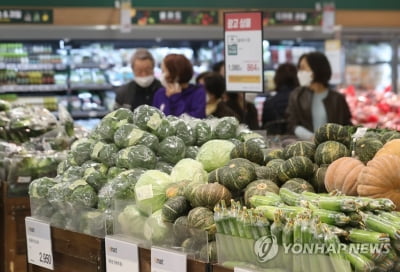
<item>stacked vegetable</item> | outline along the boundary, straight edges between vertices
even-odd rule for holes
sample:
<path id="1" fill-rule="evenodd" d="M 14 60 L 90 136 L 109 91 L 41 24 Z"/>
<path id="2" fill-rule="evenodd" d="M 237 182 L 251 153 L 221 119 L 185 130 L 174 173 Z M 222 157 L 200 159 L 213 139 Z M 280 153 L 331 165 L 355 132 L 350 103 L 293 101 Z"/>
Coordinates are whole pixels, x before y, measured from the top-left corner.
<path id="1" fill-rule="evenodd" d="M 388 199 L 357 198 L 341 195 L 316 194 L 310 192 L 296 193 L 285 188 L 281 188 L 279 194 L 269 193 L 263 196 L 253 196 L 248 200 L 254 208 L 248 209 L 237 202 L 232 201 L 231 207 L 227 208 L 224 201 L 215 207 L 215 219 L 218 233 L 225 235 L 218 236 L 219 258 L 225 261 L 227 266 L 239 266 L 248 263 L 262 267 L 277 267 L 291 271 L 352 271 L 351 267 L 356 271 L 398 271 L 400 264 L 400 247 L 400 216 L 397 212 L 393 212 L 394 206 L 393 202 Z M 257 245 L 253 242 L 262 240 L 272 235 L 275 242 L 279 247 L 271 246 L 271 250 L 275 250 L 273 258 L 268 262 L 262 262 L 255 253 Z"/>

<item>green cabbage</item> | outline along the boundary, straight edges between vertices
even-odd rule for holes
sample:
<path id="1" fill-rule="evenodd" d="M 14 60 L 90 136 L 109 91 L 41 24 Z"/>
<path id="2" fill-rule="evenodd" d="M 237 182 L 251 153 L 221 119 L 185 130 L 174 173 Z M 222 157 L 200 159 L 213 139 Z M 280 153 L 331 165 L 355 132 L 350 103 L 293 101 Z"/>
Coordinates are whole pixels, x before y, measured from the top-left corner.
<path id="1" fill-rule="evenodd" d="M 163 222 L 161 210 L 158 210 L 151 214 L 145 222 L 144 227 L 144 235 L 146 239 L 152 242 L 152 244 L 161 245 L 159 244 L 167 243 L 167 240 L 172 238 L 173 240 L 172 229 L 172 224 L 170 224 Z"/>
<path id="2" fill-rule="evenodd" d="M 122 120 L 126 120 L 130 123 L 134 122 L 133 121 L 133 114 L 131 110 L 124 108 L 120 108 L 112 112 L 107 114 L 104 118 L 112 118 L 110 117 L 116 118 L 116 119 L 121 121 Z"/>
<path id="3" fill-rule="evenodd" d="M 171 136 L 166 138 L 160 143 L 158 151 L 158 155 L 160 156 L 163 161 L 170 163 L 175 164 L 179 161 L 185 157 L 186 148 L 185 144 L 181 138 L 175 136 Z"/>
<path id="4" fill-rule="evenodd" d="M 176 134 L 175 135 L 180 138 L 184 141 L 185 145 L 190 146 L 195 144 L 196 140 L 196 131 L 194 130 L 187 124 L 182 120 L 180 120 L 174 124 L 176 130 Z"/>
<path id="5" fill-rule="evenodd" d="M 200 182 L 207 183 L 208 178 L 208 174 L 207 173 L 204 169 L 202 164 L 198 161 L 188 158 L 184 159 L 183 159 L 177 163 L 174 167 L 171 172 L 171 178 L 175 181 L 173 182 L 178 182 L 183 180 L 187 180 Z"/>
<path id="6" fill-rule="evenodd" d="M 105 164 L 99 163 L 91 163 L 90 166 L 85 168 L 83 179 L 97 191 L 107 182 L 107 176 L 108 168 Z"/>
<path id="7" fill-rule="evenodd" d="M 232 142 L 225 140 L 212 140 L 202 145 L 197 155 L 196 160 L 202 163 L 203 166 L 206 171 L 209 172 L 225 165 L 230 159 L 230 151 L 236 146 Z"/>
<path id="8" fill-rule="evenodd" d="M 239 125 L 239 121 L 234 117 L 224 117 L 220 119 L 213 132 L 214 136 L 214 138 L 219 139 L 226 139 L 235 138 L 236 136 Z"/>
<path id="9" fill-rule="evenodd" d="M 212 137 L 213 137 L 211 128 L 206 122 L 202 121 L 201 121 L 197 123 L 195 127 L 195 131 L 197 136 L 197 140 L 196 144 L 199 146 L 203 145 L 203 144 L 212 139 Z"/>
<path id="10" fill-rule="evenodd" d="M 151 132 L 161 140 L 165 139 L 167 137 L 175 135 L 176 131 L 175 127 L 166 119 L 162 119 L 160 124 L 159 125 L 155 130 L 151 128 Z"/>
<path id="11" fill-rule="evenodd" d="M 95 145 L 95 141 L 92 139 L 83 138 L 74 142 L 71 147 L 71 153 L 74 160 L 78 165 L 82 165 L 85 161 L 90 160 L 91 152 L 92 154 L 93 146 Z"/>
<path id="12" fill-rule="evenodd" d="M 199 147 L 197 146 L 189 146 L 186 148 L 185 157 L 186 158 L 188 158 L 195 159 L 198 153 L 199 149 Z"/>
<path id="13" fill-rule="evenodd" d="M 144 231 L 144 225 L 147 218 L 140 212 L 136 205 L 130 204 L 125 207 L 123 211 L 119 214 L 117 219 L 120 227 L 123 234 L 126 234 L 132 236 L 136 238 L 142 238 Z"/>
<path id="14" fill-rule="evenodd" d="M 117 167 L 130 169 L 137 168 L 154 169 L 157 159 L 153 151 L 149 148 L 143 145 L 138 145 L 134 146 L 128 147 L 127 148 L 120 150 L 117 156 L 116 165 Z"/>
<path id="15" fill-rule="evenodd" d="M 123 125 L 128 123 L 128 119 L 119 120 L 115 117 L 106 117 L 108 118 L 103 118 L 91 134 L 91 138 L 92 138 L 96 140 L 108 142 L 113 142 L 115 132 Z"/>
<path id="16" fill-rule="evenodd" d="M 91 159 L 103 163 L 109 167 L 114 166 L 116 161 L 116 157 L 119 150 L 117 146 L 114 144 L 109 144 L 99 141 L 93 147 L 91 155 Z"/>
<path id="17" fill-rule="evenodd" d="M 173 179 L 169 175 L 158 170 L 150 170 L 143 173 L 137 182 L 135 188 L 135 192 L 136 202 L 139 209 L 144 213 L 149 214 L 162 208 L 162 207 L 166 200 L 166 189 L 169 184 L 173 183 Z"/>
<path id="18" fill-rule="evenodd" d="M 48 190 L 56 184 L 56 182 L 53 178 L 43 177 L 32 181 L 29 186 L 29 194 L 31 198 L 43 199 L 47 199 L 48 197 Z"/>
<path id="19" fill-rule="evenodd" d="M 166 162 L 160 161 L 159 161 L 156 163 L 155 170 L 159 170 L 165 173 L 170 174 L 173 168 L 173 165 L 170 164 Z"/>
<path id="20" fill-rule="evenodd" d="M 157 130 L 161 123 L 163 118 L 164 118 L 164 114 L 158 109 L 154 107 L 147 105 L 141 105 L 134 110 L 133 115 L 133 123 L 143 130 L 149 131 L 153 130 Z"/>

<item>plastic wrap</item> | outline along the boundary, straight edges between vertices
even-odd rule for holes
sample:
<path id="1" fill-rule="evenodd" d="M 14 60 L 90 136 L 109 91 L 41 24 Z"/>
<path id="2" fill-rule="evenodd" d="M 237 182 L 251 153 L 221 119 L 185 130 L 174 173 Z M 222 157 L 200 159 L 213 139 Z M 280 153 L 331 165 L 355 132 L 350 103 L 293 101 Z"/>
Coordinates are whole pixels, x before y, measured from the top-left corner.
<path id="1" fill-rule="evenodd" d="M 92 163 L 85 168 L 83 178 L 85 181 L 97 191 L 99 191 L 107 182 L 107 176 L 108 168 L 105 164 L 99 163 Z"/>
<path id="2" fill-rule="evenodd" d="M 225 139 L 236 138 L 239 125 L 239 121 L 234 117 L 224 117 L 220 119 L 218 123 L 215 127 L 213 132 L 214 138 L 221 139 Z"/>
<path id="3" fill-rule="evenodd" d="M 196 142 L 196 131 L 189 126 L 189 124 L 188 124 L 182 120 L 178 121 L 173 123 L 173 124 L 176 130 L 176 136 L 182 139 L 185 144 L 185 145 L 190 146 L 195 144 Z"/>
<path id="4" fill-rule="evenodd" d="M 213 136 L 212 133 L 211 127 L 204 121 L 200 121 L 195 125 L 195 129 L 197 137 L 196 145 L 200 146 L 206 142 L 212 139 Z"/>
<path id="5" fill-rule="evenodd" d="M 157 129 L 151 129 L 151 131 L 154 135 L 158 137 L 159 140 L 162 140 L 166 138 L 167 137 L 175 135 L 176 131 L 176 129 L 172 123 L 167 119 L 162 119 L 160 123 L 156 128 Z"/>
<path id="6" fill-rule="evenodd" d="M 135 192 L 135 186 L 139 178 L 146 170 L 140 169 L 132 169 L 119 173 L 115 178 L 111 180 L 103 186 L 100 190 L 98 194 L 99 200 L 98 204 L 98 208 L 102 210 L 106 210 L 112 208 L 113 204 L 113 201 L 120 200 L 125 200 L 134 201 L 135 197 L 134 190 Z"/>
<path id="7" fill-rule="evenodd" d="M 63 129 L 67 136 L 71 137 L 74 136 L 74 121 L 71 115 L 66 108 L 60 104 L 58 106 L 58 117 L 60 125 Z"/>
<path id="8" fill-rule="evenodd" d="M 166 162 L 162 161 L 159 161 L 156 163 L 155 170 L 159 170 L 165 173 L 170 174 L 173 168 L 173 165 L 170 164 Z"/>
<path id="9" fill-rule="evenodd" d="M 60 179 L 63 182 L 69 183 L 74 181 L 83 177 L 84 171 L 85 169 L 79 166 L 70 166 L 59 176 L 56 177 Z"/>
<path id="10" fill-rule="evenodd" d="M 129 123 L 132 123 L 133 121 L 133 114 L 131 110 L 124 108 L 120 108 L 112 112 L 107 114 L 104 118 L 117 118 L 115 119 L 122 121 L 120 120 L 125 120 Z"/>
<path id="11" fill-rule="evenodd" d="M 72 144 L 70 153 L 74 161 L 77 165 L 82 165 L 85 161 L 90 160 L 93 149 L 94 146 L 96 142 L 92 139 L 87 138 L 83 138 L 76 141 Z"/>
<path id="12" fill-rule="evenodd" d="M 91 159 L 96 160 L 94 161 L 100 162 L 110 167 L 115 165 L 116 161 L 117 154 L 119 150 L 117 146 L 114 144 L 109 144 L 99 141 L 93 147 L 93 149 L 91 155 Z"/>
<path id="13" fill-rule="evenodd" d="M 158 138 L 154 135 L 153 135 L 146 131 L 139 129 L 136 125 L 130 124 L 125 124 L 116 131 L 114 135 L 114 142 L 118 147 L 123 148 L 130 146 L 142 144 L 148 147 L 154 151 L 158 149 Z"/>
<path id="14" fill-rule="evenodd" d="M 186 158 L 196 159 L 199 149 L 199 147 L 197 146 L 189 146 L 186 148 L 185 157 Z"/>
<path id="15" fill-rule="evenodd" d="M 118 167 L 130 169 L 137 168 L 153 169 L 155 166 L 157 160 L 155 155 L 153 151 L 149 148 L 143 145 L 137 145 L 135 146 L 128 147 L 119 151 L 117 156 L 116 165 Z"/>
<path id="16" fill-rule="evenodd" d="M 112 117 L 106 117 L 101 120 L 101 121 L 93 131 L 90 136 L 92 138 L 96 140 L 108 142 L 110 143 L 114 141 L 114 133 L 123 125 L 128 123 L 127 119 L 121 120 L 116 119 L 118 118 Z"/>
<path id="17" fill-rule="evenodd" d="M 185 157 L 186 148 L 185 144 L 182 139 L 176 136 L 172 136 L 166 138 L 160 143 L 158 151 L 158 155 L 160 156 L 163 161 L 173 164 L 177 163 L 179 161 Z"/>
<path id="18" fill-rule="evenodd" d="M 143 130 L 149 131 L 153 130 L 153 131 L 157 129 L 160 125 L 162 121 L 162 120 L 165 116 L 159 109 L 146 105 L 141 105 L 134 110 L 133 115 L 133 123 Z"/>

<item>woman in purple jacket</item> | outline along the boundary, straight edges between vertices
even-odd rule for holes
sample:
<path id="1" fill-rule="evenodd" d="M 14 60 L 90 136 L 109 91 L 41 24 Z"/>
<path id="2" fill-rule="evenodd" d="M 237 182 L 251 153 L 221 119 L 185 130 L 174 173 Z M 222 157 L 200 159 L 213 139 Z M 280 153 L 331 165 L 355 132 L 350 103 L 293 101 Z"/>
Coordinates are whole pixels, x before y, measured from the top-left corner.
<path id="1" fill-rule="evenodd" d="M 153 101 L 153 106 L 157 107 L 167 115 L 179 116 L 185 113 L 193 117 L 200 118 L 205 118 L 206 93 L 204 87 L 201 85 L 194 85 L 189 83 L 193 75 L 193 68 L 191 63 L 184 55 L 178 54 L 169 54 L 164 59 L 161 66 L 162 70 L 162 75 L 161 82 L 164 87 L 161 88 L 155 93 Z"/>

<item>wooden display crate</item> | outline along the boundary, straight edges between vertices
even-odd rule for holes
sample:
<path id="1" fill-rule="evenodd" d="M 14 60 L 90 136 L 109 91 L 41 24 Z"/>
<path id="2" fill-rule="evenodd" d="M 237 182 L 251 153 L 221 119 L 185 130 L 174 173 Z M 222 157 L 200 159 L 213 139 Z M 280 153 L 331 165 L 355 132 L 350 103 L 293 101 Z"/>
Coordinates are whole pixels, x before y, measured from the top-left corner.
<path id="1" fill-rule="evenodd" d="M 215 272 L 233 272 L 234 270 L 223 266 L 218 264 L 213 264 L 212 267 L 212 271 Z"/>
<path id="2" fill-rule="evenodd" d="M 58 228 L 51 227 L 51 233 L 54 267 L 54 271 L 61 272 L 105 272 L 105 246 L 104 239 L 95 237 Z M 47 272 L 52 270 L 45 269 L 35 265 L 29 264 L 29 272 Z"/>
<path id="3" fill-rule="evenodd" d="M 139 248 L 139 257 L 140 263 L 139 261 L 140 271 L 143 272 L 151 272 L 151 250 L 149 249 L 143 248 Z M 194 272 L 206 272 L 210 271 L 210 265 L 211 264 L 200 261 L 191 259 L 187 259 L 187 271 Z"/>
<path id="4" fill-rule="evenodd" d="M 25 217 L 30 215 L 30 206 L 29 197 L 13 197 L 8 195 L 8 184 L 5 182 L 0 183 L 0 227 L 0 239 L 1 243 L 0 248 L 0 271 L 11 272 L 23 272 L 27 271 L 26 243 L 25 222 Z"/>

